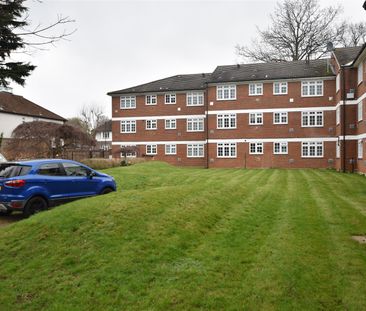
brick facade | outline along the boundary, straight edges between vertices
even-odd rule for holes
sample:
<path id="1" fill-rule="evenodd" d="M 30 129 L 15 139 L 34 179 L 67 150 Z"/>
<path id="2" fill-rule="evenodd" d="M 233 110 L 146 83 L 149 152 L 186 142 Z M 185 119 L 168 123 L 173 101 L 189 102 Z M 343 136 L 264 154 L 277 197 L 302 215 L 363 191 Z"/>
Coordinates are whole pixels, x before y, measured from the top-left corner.
<path id="1" fill-rule="evenodd" d="M 265 75 L 265 79 L 260 79 L 259 74 L 252 79 L 233 79 L 229 81 L 219 81 L 228 71 L 233 70 L 233 77 L 246 71 L 246 65 L 217 70 L 211 75 L 203 74 L 200 81 L 198 75 L 188 76 L 182 83 L 180 89 L 168 88 L 169 78 L 161 81 L 165 88 L 159 87 L 159 81 L 129 89 L 109 93 L 112 97 L 112 120 L 113 142 L 112 151 L 113 157 L 120 157 L 121 145 L 136 145 L 139 151 L 137 155 L 167 162 L 175 165 L 208 167 L 212 168 L 227 167 L 266 168 L 276 167 L 289 168 L 333 168 L 366 173 L 366 161 L 358 157 L 358 145 L 360 140 L 366 139 L 366 112 L 363 108 L 360 121 L 358 103 L 365 105 L 366 101 L 366 62 L 363 66 L 363 79 L 359 84 L 357 64 L 348 65 L 343 71 L 337 57 L 338 52 L 332 54 L 332 58 L 323 63 L 320 71 L 310 64 L 308 73 L 306 63 L 302 64 L 305 74 L 298 76 L 291 75 L 291 67 L 297 70 L 298 63 L 289 63 L 289 75 L 276 78 L 276 73 Z M 188 124 L 193 117 L 203 119 L 203 124 L 199 131 L 189 131 Z M 132 97 L 135 101 L 135 108 L 121 109 L 121 97 Z M 319 89 L 320 94 L 312 96 L 304 96 L 301 91 L 310 84 Z M 274 83 L 287 83 L 287 89 L 284 95 L 274 95 Z M 134 122 L 134 133 L 121 133 L 121 122 Z M 193 94 L 201 94 L 200 105 L 188 106 L 188 98 Z M 175 94 L 175 103 L 165 103 L 165 94 Z M 198 87 L 182 89 L 187 81 L 195 80 Z M 167 119 L 175 119 L 175 128 L 167 129 L 165 123 Z M 232 99 L 218 99 L 224 89 L 226 98 L 230 92 L 236 92 Z M 198 144 L 203 145 L 203 151 L 192 151 L 189 146 Z M 354 98 L 343 101 L 344 95 L 354 89 Z M 154 104 L 147 104 L 147 95 L 154 97 Z M 156 153 L 148 154 L 152 149 L 145 145 L 156 145 Z M 231 128 L 220 128 L 221 121 L 227 125 L 231 124 Z M 279 116 L 275 113 L 282 113 L 282 124 L 277 124 Z M 169 155 L 170 146 L 165 145 L 173 145 L 175 154 Z M 250 91 L 256 90 L 261 95 L 250 95 Z M 147 121 L 151 127 L 156 125 L 156 129 L 147 129 Z M 256 120 L 258 124 L 250 124 L 250 120 Z M 256 155 L 251 149 L 259 148 Z M 310 124 L 302 124 L 311 118 Z M 259 84 L 258 89 L 254 86 L 249 84 Z M 281 143 L 282 153 L 278 154 Z M 313 125 L 314 117 L 318 123 Z M 314 85 L 312 81 L 321 81 Z M 172 84 L 176 83 L 173 76 Z"/>

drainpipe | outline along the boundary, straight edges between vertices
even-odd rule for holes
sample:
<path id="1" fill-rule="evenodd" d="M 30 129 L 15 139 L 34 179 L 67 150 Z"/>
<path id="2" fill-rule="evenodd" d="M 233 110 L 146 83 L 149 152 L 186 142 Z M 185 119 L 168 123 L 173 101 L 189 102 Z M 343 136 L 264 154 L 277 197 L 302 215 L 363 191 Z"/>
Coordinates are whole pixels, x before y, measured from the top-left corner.
<path id="1" fill-rule="evenodd" d="M 206 167 L 208 170 L 209 166 L 209 146 L 208 141 L 209 135 L 208 118 L 208 84 L 209 83 L 205 82 L 205 94 L 204 92 L 205 98 L 205 113 L 206 119 L 205 117 L 206 139 L 206 160 Z"/>
<path id="2" fill-rule="evenodd" d="M 343 133 L 343 158 L 342 160 L 343 164 L 343 173 L 347 172 L 346 171 L 346 81 L 345 66 L 343 65 L 341 65 L 342 77 L 342 91 L 343 103 L 342 107 L 343 115 L 342 129 Z"/>

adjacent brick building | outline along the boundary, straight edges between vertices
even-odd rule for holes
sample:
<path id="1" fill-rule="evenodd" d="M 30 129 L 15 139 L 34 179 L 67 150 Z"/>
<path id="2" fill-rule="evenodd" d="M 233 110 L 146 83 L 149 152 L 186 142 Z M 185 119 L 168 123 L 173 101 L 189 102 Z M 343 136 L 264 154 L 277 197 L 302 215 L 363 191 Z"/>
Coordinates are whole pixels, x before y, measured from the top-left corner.
<path id="1" fill-rule="evenodd" d="M 366 163 L 363 159 L 363 146 L 366 135 L 365 115 L 363 106 L 366 101 L 365 61 L 366 55 L 365 46 L 361 47 L 335 49 L 329 59 L 325 59 L 282 63 L 264 63 L 224 66 L 218 66 L 213 73 L 179 75 L 133 87 L 108 93 L 112 98 L 112 130 L 113 134 L 112 151 L 113 157 L 120 157 L 121 146 L 128 145 L 137 146 L 139 151 L 135 156 L 150 157 L 177 165 L 212 167 L 274 167 L 297 168 L 303 167 L 326 168 L 335 168 L 339 170 L 356 170 L 366 173 Z"/>

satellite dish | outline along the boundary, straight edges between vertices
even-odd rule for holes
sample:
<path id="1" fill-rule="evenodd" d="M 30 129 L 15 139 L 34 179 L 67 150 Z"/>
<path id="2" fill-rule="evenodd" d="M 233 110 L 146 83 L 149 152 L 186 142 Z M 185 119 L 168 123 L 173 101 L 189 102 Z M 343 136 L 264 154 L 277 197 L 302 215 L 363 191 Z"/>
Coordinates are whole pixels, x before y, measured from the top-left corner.
<path id="1" fill-rule="evenodd" d="M 332 42 L 328 42 L 327 45 L 326 51 L 328 52 L 332 52 L 334 49 L 333 43 Z"/>

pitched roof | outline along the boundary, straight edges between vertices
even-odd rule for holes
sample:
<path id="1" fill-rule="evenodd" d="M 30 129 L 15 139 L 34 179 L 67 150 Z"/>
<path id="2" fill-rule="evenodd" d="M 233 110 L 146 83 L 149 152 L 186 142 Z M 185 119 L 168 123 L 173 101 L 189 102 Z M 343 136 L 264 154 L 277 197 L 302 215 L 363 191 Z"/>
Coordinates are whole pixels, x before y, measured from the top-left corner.
<path id="1" fill-rule="evenodd" d="M 201 74 L 191 74 L 177 75 L 170 77 L 158 80 L 144 84 L 120 90 L 107 93 L 107 95 L 113 95 L 126 94 L 137 93 L 160 92 L 173 91 L 194 90 L 198 90 L 205 89 L 205 84 L 209 79 L 211 75 L 210 73 L 203 73 Z"/>
<path id="2" fill-rule="evenodd" d="M 95 132 L 101 132 L 110 131 L 108 132 L 112 131 L 112 120 L 107 120 L 107 121 L 100 125 L 95 129 Z"/>
<path id="3" fill-rule="evenodd" d="M 340 65 L 344 65 L 354 61 L 357 57 L 361 51 L 361 49 L 364 47 L 360 46 L 357 46 L 355 47 L 335 48 L 333 52 L 338 61 L 338 62 Z"/>
<path id="4" fill-rule="evenodd" d="M 40 118 L 56 120 L 62 121 L 66 121 L 64 118 L 36 104 L 32 102 L 21 96 L 15 95 L 8 92 L 4 92 L 0 91 L 0 112 L 29 116 Z"/>
<path id="5" fill-rule="evenodd" d="M 219 66 L 217 67 L 211 76 L 210 82 L 216 83 L 219 82 L 242 81 L 270 80 L 277 79 L 286 79 L 299 78 L 316 77 L 335 76 L 331 67 L 330 67 L 328 59 L 319 59 L 317 60 L 311 60 L 308 62 L 304 60 L 299 61 L 283 62 L 262 63 L 246 64 L 237 65 Z"/>

